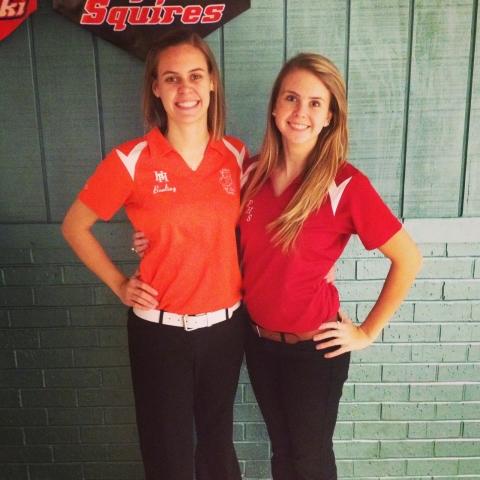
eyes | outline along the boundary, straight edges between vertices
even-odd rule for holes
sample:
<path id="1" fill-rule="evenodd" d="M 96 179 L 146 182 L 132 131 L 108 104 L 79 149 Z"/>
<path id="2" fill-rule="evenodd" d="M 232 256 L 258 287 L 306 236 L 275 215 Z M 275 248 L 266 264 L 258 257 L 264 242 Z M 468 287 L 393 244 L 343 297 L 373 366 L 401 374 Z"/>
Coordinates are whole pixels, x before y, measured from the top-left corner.
<path id="1" fill-rule="evenodd" d="M 299 97 L 295 95 L 291 94 L 286 94 L 284 98 L 286 102 L 296 103 L 300 101 Z M 310 106 L 314 108 L 321 108 L 322 105 L 320 101 L 315 99 L 313 99 L 309 101 L 309 106 Z"/>
<path id="2" fill-rule="evenodd" d="M 182 80 L 181 76 L 175 75 L 169 75 L 165 77 L 164 78 L 165 83 L 172 84 L 176 84 L 180 83 Z M 189 75 L 188 79 L 193 82 L 197 82 L 201 81 L 204 77 L 203 73 L 195 72 Z"/>

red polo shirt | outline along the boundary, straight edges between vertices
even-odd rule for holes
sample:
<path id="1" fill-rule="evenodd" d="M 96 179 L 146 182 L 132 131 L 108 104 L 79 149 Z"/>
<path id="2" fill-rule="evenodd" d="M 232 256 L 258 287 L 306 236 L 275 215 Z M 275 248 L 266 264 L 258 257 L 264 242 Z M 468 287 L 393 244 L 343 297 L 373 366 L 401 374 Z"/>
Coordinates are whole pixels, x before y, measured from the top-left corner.
<path id="1" fill-rule="evenodd" d="M 114 149 L 100 164 L 79 195 L 79 199 L 96 213 L 102 220 L 109 220 L 122 205 L 135 229 L 144 232 L 149 241 L 149 246 L 140 264 L 141 280 L 158 290 L 159 308 L 172 312 L 192 314 L 216 310 L 232 305 L 240 299 L 241 279 L 238 264 L 235 237 L 235 226 L 238 219 L 241 164 L 245 155 L 245 146 L 237 139 L 228 136 L 219 141 L 211 141 L 207 147 L 204 158 L 196 171 L 192 170 L 162 135 L 156 128 L 141 138 L 127 142 Z"/>
<path id="2" fill-rule="evenodd" d="M 366 176 L 350 164 L 345 164 L 338 173 L 322 206 L 307 218 L 298 236 L 293 251 L 285 254 L 271 243 L 272 234 L 267 232 L 266 227 L 281 214 L 299 187 L 301 179 L 296 179 L 279 197 L 275 196 L 270 180 L 265 183 L 257 195 L 249 201 L 240 219 L 244 296 L 244 300 L 254 322 L 271 330 L 289 332 L 304 332 L 317 329 L 319 325 L 336 314 L 339 307 L 339 296 L 335 285 L 325 281 L 324 277 L 340 256 L 352 234 L 357 234 L 367 250 L 380 247 L 401 228 L 401 224 L 382 200 Z"/>

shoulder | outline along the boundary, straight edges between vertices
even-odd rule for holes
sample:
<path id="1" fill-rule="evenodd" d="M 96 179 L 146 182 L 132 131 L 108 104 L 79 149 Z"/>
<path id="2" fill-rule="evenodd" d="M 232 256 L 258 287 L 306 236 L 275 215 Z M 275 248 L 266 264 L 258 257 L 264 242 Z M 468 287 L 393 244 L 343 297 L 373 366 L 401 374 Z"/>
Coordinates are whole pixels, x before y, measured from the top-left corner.
<path id="1" fill-rule="evenodd" d="M 227 152 L 233 155 L 233 156 L 241 170 L 244 162 L 248 157 L 248 151 L 246 145 L 241 140 L 236 137 L 232 136 L 224 136 L 221 141 Z"/>
<path id="2" fill-rule="evenodd" d="M 143 137 L 138 137 L 124 142 L 116 146 L 112 150 L 112 152 L 115 152 L 118 156 L 127 155 L 127 156 L 137 152 L 140 153 L 147 147 L 148 143 L 146 136 L 141 136 Z"/>
<path id="3" fill-rule="evenodd" d="M 338 186 L 344 184 L 350 190 L 362 189 L 366 187 L 370 187 L 371 183 L 368 177 L 359 169 L 350 163 L 346 161 L 340 168 L 337 173 L 335 179 L 335 184 Z"/>
<path id="4" fill-rule="evenodd" d="M 139 137 L 135 139 L 129 140 L 113 148 L 104 160 L 104 163 L 108 165 L 112 168 L 122 168 L 121 165 L 127 170 L 130 177 L 134 180 L 136 165 L 143 152 L 148 151 L 147 147 L 148 143 L 146 137 Z"/>

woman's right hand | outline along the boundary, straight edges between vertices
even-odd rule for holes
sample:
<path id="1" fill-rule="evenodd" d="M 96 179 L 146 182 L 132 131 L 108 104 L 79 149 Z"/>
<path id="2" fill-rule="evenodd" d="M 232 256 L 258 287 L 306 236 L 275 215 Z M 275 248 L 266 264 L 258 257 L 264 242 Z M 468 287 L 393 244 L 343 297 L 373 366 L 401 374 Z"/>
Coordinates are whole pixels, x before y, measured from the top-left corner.
<path id="1" fill-rule="evenodd" d="M 118 294 L 121 300 L 125 305 L 130 306 L 144 310 L 155 309 L 158 304 L 156 297 L 158 293 L 154 288 L 138 279 L 138 271 L 131 277 L 126 279 L 120 286 Z"/>
<path id="2" fill-rule="evenodd" d="M 135 232 L 132 236 L 132 251 L 136 253 L 139 257 L 143 257 L 145 252 L 148 247 L 149 243 L 149 241 L 143 232 L 139 231 L 140 232 Z"/>

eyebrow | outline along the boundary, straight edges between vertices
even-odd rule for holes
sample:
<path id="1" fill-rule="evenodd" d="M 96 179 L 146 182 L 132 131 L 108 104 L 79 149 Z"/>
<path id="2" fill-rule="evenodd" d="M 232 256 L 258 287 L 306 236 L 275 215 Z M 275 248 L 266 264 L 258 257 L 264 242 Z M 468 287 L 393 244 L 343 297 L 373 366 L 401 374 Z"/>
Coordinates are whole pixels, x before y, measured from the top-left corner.
<path id="1" fill-rule="evenodd" d="M 286 93 L 293 94 L 300 97 L 301 95 L 298 93 L 292 90 L 284 90 L 283 93 Z M 309 97 L 309 99 L 316 100 L 320 100 L 324 101 L 326 100 L 322 97 L 318 97 L 314 96 L 315 97 Z"/>
<path id="2" fill-rule="evenodd" d="M 204 68 L 198 67 L 188 71 L 188 73 L 192 73 L 200 71 L 203 72 L 207 71 Z M 175 74 L 173 75 L 178 75 L 179 73 L 180 72 L 172 71 L 166 71 L 162 73 L 161 76 L 170 75 Z"/>

